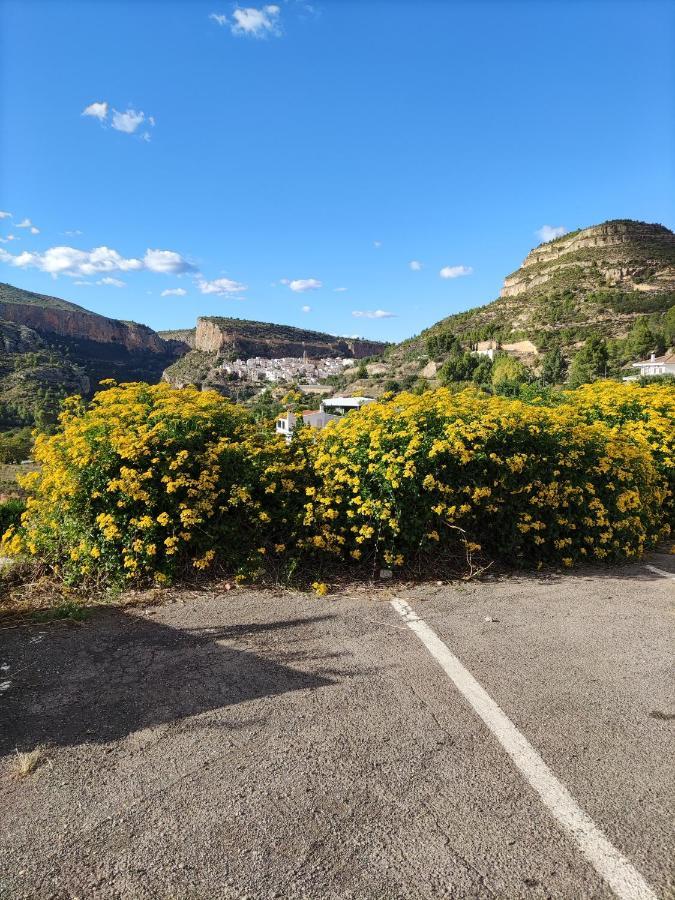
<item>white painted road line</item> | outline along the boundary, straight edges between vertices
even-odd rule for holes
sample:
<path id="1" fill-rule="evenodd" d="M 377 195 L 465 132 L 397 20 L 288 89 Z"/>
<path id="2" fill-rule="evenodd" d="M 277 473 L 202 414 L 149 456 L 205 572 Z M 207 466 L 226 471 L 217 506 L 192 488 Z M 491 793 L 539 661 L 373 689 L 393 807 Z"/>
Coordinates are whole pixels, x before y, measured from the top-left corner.
<path id="1" fill-rule="evenodd" d="M 578 804 L 537 752 L 496 703 L 437 635 L 413 610 L 404 600 L 394 599 L 390 603 L 437 661 L 457 688 L 492 732 L 557 821 L 576 843 L 586 858 L 621 900 L 657 900 L 656 895 L 636 869 L 611 843 Z"/>
<path id="2" fill-rule="evenodd" d="M 675 581 L 675 574 L 674 574 L 655 566 L 647 564 L 642 567 L 646 569 L 653 573 L 669 579 Z"/>

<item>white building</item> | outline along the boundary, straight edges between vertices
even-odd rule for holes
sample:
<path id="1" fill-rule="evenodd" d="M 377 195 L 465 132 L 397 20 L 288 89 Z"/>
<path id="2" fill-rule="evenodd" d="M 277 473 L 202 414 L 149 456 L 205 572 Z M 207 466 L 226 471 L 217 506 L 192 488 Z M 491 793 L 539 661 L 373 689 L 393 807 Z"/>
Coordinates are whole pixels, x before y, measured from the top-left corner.
<path id="1" fill-rule="evenodd" d="M 339 417 L 354 409 L 359 409 L 363 406 L 375 402 L 373 398 L 358 396 L 356 397 L 336 397 L 323 400 L 321 404 L 321 411 L 329 413 L 335 417 Z"/>
<path id="2" fill-rule="evenodd" d="M 352 410 L 358 409 L 367 404 L 375 402 L 372 398 L 362 397 L 335 397 L 321 401 L 320 410 L 310 410 L 302 412 L 301 415 L 304 425 L 322 430 L 331 421 L 336 420 Z M 278 418 L 275 425 L 276 433 L 284 436 L 286 440 L 290 441 L 297 424 L 299 416 L 289 411 L 286 415 Z"/>
<path id="3" fill-rule="evenodd" d="M 493 340 L 488 340 L 486 341 L 481 341 L 476 343 L 471 351 L 472 355 L 484 356 L 491 360 L 493 360 L 498 348 L 497 342 Z"/>
<path id="4" fill-rule="evenodd" d="M 639 370 L 638 375 L 646 377 L 670 374 L 675 375 L 675 353 L 671 352 L 659 357 L 652 353 L 649 360 L 637 362 L 632 364 L 633 367 Z"/>
<path id="5" fill-rule="evenodd" d="M 224 361 L 221 365 L 222 371 L 229 375 L 235 375 L 242 379 L 256 383 L 266 382 L 283 383 L 301 380 L 306 383 L 316 384 L 331 376 L 340 376 L 347 367 L 354 365 L 354 359 L 328 357 L 317 359 L 310 359 L 306 354 L 302 357 L 292 357 L 266 358 L 257 357 L 232 361 Z"/>

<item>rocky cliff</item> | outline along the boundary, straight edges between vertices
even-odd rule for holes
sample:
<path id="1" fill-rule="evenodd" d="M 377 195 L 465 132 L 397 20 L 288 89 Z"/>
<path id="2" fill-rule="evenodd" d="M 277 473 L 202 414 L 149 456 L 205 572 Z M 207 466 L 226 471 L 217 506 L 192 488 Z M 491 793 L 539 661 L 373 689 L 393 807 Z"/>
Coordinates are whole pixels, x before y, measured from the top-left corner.
<path id="1" fill-rule="evenodd" d="M 194 349 L 195 343 L 196 327 L 183 329 L 163 330 L 157 332 L 163 340 L 171 342 L 177 342 L 184 345 L 190 349 Z"/>
<path id="2" fill-rule="evenodd" d="M 108 344 L 116 344 L 131 352 L 166 353 L 166 344 L 158 334 L 146 326 L 131 322 L 125 322 L 105 317 L 75 306 L 71 309 L 0 301 L 0 319 L 29 327 L 39 333 L 54 335 L 61 339 L 73 338 Z"/>
<path id="3" fill-rule="evenodd" d="M 329 334 L 287 326 L 223 317 L 200 317 L 197 322 L 194 349 L 205 352 L 224 354 L 242 358 L 259 356 L 265 358 L 300 357 L 306 352 L 309 357 L 344 357 L 361 358 L 382 352 L 387 347 L 385 343 L 337 337 Z"/>
<path id="4" fill-rule="evenodd" d="M 111 377 L 120 380 L 137 380 L 158 381 L 164 368 L 190 348 L 180 341 L 165 340 L 147 326 L 105 317 L 62 299 L 28 291 L 6 284 L 0 284 L 0 321 L 4 343 L 18 344 L 8 352 L 28 352 L 27 347 L 37 339 L 43 348 L 80 368 L 94 387 L 101 379 Z M 22 334 L 26 347 L 22 351 L 18 346 Z"/>
<path id="5" fill-rule="evenodd" d="M 517 271 L 506 277 L 500 296 L 510 297 L 541 289 L 557 280 L 565 281 L 568 273 L 573 275 L 577 292 L 584 284 L 590 288 L 604 287 L 653 292 L 675 289 L 675 234 L 663 226 L 628 220 L 616 220 L 569 233 L 559 238 L 540 245 L 531 251 Z"/>
<path id="6" fill-rule="evenodd" d="M 563 346 L 573 347 L 595 330 L 607 337 L 625 336 L 639 317 L 648 316 L 658 322 L 675 303 L 675 234 L 664 226 L 629 220 L 616 220 L 572 232 L 535 248 L 527 256 L 520 268 L 506 277 L 499 298 L 488 304 L 448 317 L 391 352 L 396 356 L 422 349 L 427 338 L 442 331 L 451 331 L 467 343 L 490 339 L 506 342 L 529 340 L 538 346 L 545 345 L 555 334 Z"/>
<path id="7" fill-rule="evenodd" d="M 222 370 L 222 363 L 228 359 L 260 357 L 268 359 L 287 357 L 301 358 L 305 352 L 309 358 L 341 357 L 358 359 L 382 353 L 387 347 L 386 343 L 339 337 L 324 333 L 287 326 L 224 317 L 200 317 L 193 335 L 176 332 L 164 333 L 180 336 L 194 348 L 165 370 L 163 378 L 177 388 L 192 384 L 215 389 L 227 395 L 238 397 L 246 387 L 245 380 L 234 383 Z"/>

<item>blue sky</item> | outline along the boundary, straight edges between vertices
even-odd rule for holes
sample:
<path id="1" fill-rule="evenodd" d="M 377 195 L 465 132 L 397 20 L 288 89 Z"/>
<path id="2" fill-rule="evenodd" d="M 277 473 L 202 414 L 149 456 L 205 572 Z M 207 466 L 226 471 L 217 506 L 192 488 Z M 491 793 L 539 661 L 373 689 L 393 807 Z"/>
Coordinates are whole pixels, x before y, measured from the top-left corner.
<path id="1" fill-rule="evenodd" d="M 268 4 L 217 2 L 0 0 L 0 211 L 0 280 L 71 300 L 98 312 L 163 328 L 192 326 L 198 315 L 230 315 L 392 340 L 403 339 L 444 316 L 496 298 L 503 278 L 520 264 L 542 227 L 570 229 L 614 218 L 634 218 L 674 225 L 673 53 L 675 6 L 663 0 L 531 2 L 349 2 L 282 0 Z"/>

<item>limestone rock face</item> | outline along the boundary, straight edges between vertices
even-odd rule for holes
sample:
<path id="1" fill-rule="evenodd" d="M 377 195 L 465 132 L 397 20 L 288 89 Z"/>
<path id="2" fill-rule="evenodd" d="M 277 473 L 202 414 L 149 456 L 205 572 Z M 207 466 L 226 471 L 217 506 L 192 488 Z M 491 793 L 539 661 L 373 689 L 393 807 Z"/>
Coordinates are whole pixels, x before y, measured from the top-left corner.
<path id="1" fill-rule="evenodd" d="M 302 357 L 305 351 L 310 358 L 333 357 L 363 358 L 381 353 L 386 347 L 385 343 L 355 339 L 342 338 L 327 334 L 293 327 L 228 318 L 214 317 L 200 317 L 197 322 L 194 349 L 208 353 L 227 354 L 242 358 L 259 357 L 265 358 Z"/>
<path id="2" fill-rule="evenodd" d="M 130 351 L 144 351 L 152 353 L 163 353 L 166 349 L 165 343 L 156 332 L 144 325 L 112 319 L 84 310 L 21 304 L 0 302 L 0 319 L 26 326 L 40 333 L 49 333 L 65 338 L 74 338 L 93 341 L 100 343 L 117 344 Z"/>
<path id="3" fill-rule="evenodd" d="M 499 346 L 529 362 L 537 359 L 537 352 L 555 343 L 570 353 L 584 344 L 589 335 L 598 333 L 607 338 L 621 338 L 628 334 L 638 319 L 646 316 L 657 328 L 675 304 L 675 233 L 662 225 L 630 220 L 613 220 L 565 234 L 530 251 L 519 269 L 506 277 L 499 297 L 480 306 L 446 317 L 415 337 L 389 348 L 386 355 L 393 377 L 403 375 L 408 359 L 427 361 L 429 338 L 450 334 L 457 338 L 465 349 L 494 349 Z"/>
<path id="4" fill-rule="evenodd" d="M 618 220 L 576 231 L 540 245 L 530 252 L 519 269 L 505 279 L 500 297 L 512 297 L 543 286 L 566 268 L 579 281 L 600 282 L 609 287 L 621 287 L 626 290 L 659 291 L 675 289 L 675 234 L 663 226 L 626 220 Z"/>
<path id="5" fill-rule="evenodd" d="M 43 350 L 82 370 L 82 377 L 87 379 L 92 389 L 103 379 L 158 381 L 164 369 L 180 355 L 189 349 L 186 344 L 175 340 L 165 340 L 149 327 L 141 324 L 114 319 L 97 314 L 62 299 L 28 291 L 0 282 L 0 348 L 11 354 L 19 354 Z M 80 390 L 88 382 L 80 381 Z M 70 387 L 72 380 L 64 379 Z"/>

